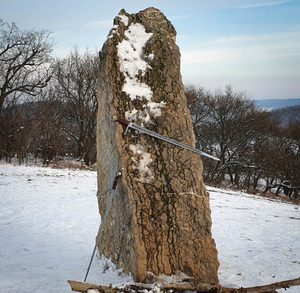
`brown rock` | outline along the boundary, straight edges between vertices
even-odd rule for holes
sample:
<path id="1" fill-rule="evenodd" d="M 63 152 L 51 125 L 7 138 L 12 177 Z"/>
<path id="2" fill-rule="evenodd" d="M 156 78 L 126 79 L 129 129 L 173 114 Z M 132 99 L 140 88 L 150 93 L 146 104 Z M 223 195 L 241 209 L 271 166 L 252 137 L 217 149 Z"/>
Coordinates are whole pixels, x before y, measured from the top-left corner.
<path id="1" fill-rule="evenodd" d="M 211 233 L 211 220 L 208 194 L 205 189 L 202 177 L 202 162 L 198 155 L 151 137 L 128 130 L 125 136 L 122 126 L 115 123 L 113 117 L 125 118 L 158 133 L 193 146 L 195 142 L 190 114 L 187 109 L 186 99 L 180 73 L 180 52 L 175 42 L 176 32 L 173 26 L 158 9 L 149 8 L 136 14 L 128 14 L 123 9 L 114 21 L 114 25 L 101 51 L 100 83 L 98 97 L 99 104 L 97 145 L 98 153 L 98 184 L 99 206 L 102 222 L 98 240 L 100 252 L 126 271 L 131 272 L 136 281 L 144 282 L 148 271 L 156 275 L 173 275 L 180 271 L 200 282 L 214 284 L 218 283 L 217 271 L 218 267 L 217 252 Z M 118 170 L 122 170 L 122 175 L 115 190 L 111 190 Z"/>

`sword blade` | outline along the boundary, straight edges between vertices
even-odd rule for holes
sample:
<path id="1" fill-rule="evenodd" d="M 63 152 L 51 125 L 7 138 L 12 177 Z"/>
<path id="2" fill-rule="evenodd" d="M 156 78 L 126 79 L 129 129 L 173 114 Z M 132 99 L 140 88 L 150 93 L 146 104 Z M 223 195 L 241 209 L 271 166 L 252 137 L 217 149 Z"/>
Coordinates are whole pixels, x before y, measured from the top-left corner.
<path id="1" fill-rule="evenodd" d="M 190 151 L 217 161 L 220 161 L 220 159 L 214 156 L 201 151 L 197 149 L 186 144 L 182 143 L 178 141 L 162 135 L 158 134 L 158 133 L 145 128 L 133 123 L 128 123 L 127 126 L 125 133 L 129 127 L 130 128 L 142 133 L 143 133 L 156 138 L 174 145 Z"/>

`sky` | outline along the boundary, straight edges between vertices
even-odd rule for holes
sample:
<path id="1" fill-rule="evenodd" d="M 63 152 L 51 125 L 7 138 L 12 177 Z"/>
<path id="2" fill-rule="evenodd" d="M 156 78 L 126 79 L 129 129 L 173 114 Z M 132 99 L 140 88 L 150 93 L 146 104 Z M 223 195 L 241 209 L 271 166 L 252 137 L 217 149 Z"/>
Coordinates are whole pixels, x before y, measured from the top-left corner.
<path id="1" fill-rule="evenodd" d="M 300 0 L 187 0 L 183 1 L 165 0 L 121 0 L 102 1 L 98 0 L 53 0 L 49 1 L 33 0 L 0 0 L 0 16 L 3 20 L 16 23 L 20 28 L 33 29 L 48 29 L 55 43 L 53 54 L 58 57 L 66 57 L 72 48 L 76 47 L 83 51 L 87 49 L 99 51 L 105 41 L 113 22 L 113 19 L 123 7 L 128 13 L 134 13 L 151 6 L 160 9 L 173 24 L 177 32 L 177 42 L 181 52 L 181 74 L 185 85 L 194 85 L 213 91 L 231 84 L 236 91 L 243 91 L 251 98 L 259 99 L 282 98 L 300 98 Z"/>

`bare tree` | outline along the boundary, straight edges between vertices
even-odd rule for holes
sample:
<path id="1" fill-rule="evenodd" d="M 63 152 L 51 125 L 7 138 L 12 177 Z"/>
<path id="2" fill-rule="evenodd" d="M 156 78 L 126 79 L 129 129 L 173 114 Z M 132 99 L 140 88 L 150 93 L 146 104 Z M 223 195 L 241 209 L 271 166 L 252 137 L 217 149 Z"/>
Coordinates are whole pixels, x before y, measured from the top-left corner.
<path id="1" fill-rule="evenodd" d="M 31 151 L 34 153 L 35 157 L 41 157 L 43 164 L 49 164 L 53 160 L 65 155 L 68 147 L 68 141 L 65 137 L 63 132 L 64 122 L 64 115 L 63 110 L 64 106 L 62 102 L 56 97 L 51 88 L 48 91 L 45 95 L 40 101 L 36 102 L 35 113 L 36 120 L 35 129 L 35 136 L 34 145 Z"/>
<path id="2" fill-rule="evenodd" d="M 217 180 L 219 181 L 223 179 L 226 170 L 231 177 L 231 181 L 235 181 L 232 173 L 234 168 L 248 164 L 241 155 L 246 149 L 250 140 L 253 136 L 253 114 L 255 110 L 254 104 L 248 99 L 244 93 L 240 92 L 234 92 L 230 86 L 227 86 L 224 91 L 219 90 L 214 93 L 206 92 L 202 89 L 198 89 L 188 88 L 187 95 L 190 109 L 192 114 L 198 147 L 205 151 L 219 157 L 220 161 L 217 165 L 209 163 L 206 176 L 210 181 Z"/>
<path id="3" fill-rule="evenodd" d="M 234 92 L 231 87 L 227 87 L 224 92 L 220 90 L 214 93 L 208 92 L 201 88 L 190 86 L 186 89 L 189 107 L 191 111 L 198 147 L 220 158 L 220 162 L 216 164 L 210 160 L 203 159 L 205 167 L 204 177 L 211 182 L 218 183 L 226 177 L 231 183 L 244 189 L 257 189 L 261 178 L 266 182 L 265 191 L 276 188 L 278 193 L 282 189 L 286 195 L 297 197 L 300 191 L 300 178 L 299 174 L 300 158 L 300 127 L 298 122 L 288 125 L 283 125 L 273 115 L 268 112 L 257 109 L 251 101 L 242 93 Z"/>
<path id="4" fill-rule="evenodd" d="M 0 113 L 2 112 L 4 101 L 9 97 L 17 98 L 24 93 L 33 96 L 37 95 L 47 84 L 50 78 L 50 54 L 52 51 L 53 42 L 49 40 L 49 32 L 45 30 L 36 31 L 34 30 L 20 30 L 15 23 L 7 23 L 0 19 Z"/>
<path id="5" fill-rule="evenodd" d="M 99 67 L 99 58 L 97 54 L 93 54 L 88 51 L 81 55 L 75 48 L 67 58 L 57 61 L 55 66 L 56 94 L 61 98 L 65 105 L 65 117 L 66 119 L 64 131 L 77 143 L 77 159 L 84 160 L 87 165 L 95 162 L 96 148 L 96 124 L 97 102 L 97 86 Z"/>
<path id="6" fill-rule="evenodd" d="M 9 163 L 13 157 L 18 159 L 19 163 L 23 162 L 27 155 L 34 139 L 35 134 L 35 130 L 36 118 L 34 114 L 35 107 L 35 103 L 27 103 L 17 104 L 15 100 L 10 100 L 6 105 L 0 118 L 0 158 L 5 158 Z"/>

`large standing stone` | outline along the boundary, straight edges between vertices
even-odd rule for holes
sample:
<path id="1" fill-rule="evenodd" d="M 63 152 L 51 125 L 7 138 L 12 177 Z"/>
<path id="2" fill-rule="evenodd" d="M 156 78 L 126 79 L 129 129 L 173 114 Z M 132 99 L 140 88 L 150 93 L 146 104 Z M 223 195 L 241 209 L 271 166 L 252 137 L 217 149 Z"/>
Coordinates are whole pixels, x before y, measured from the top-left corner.
<path id="1" fill-rule="evenodd" d="M 98 153 L 98 184 L 99 206 L 102 222 L 98 238 L 100 252 L 126 271 L 131 272 L 136 281 L 144 282 L 147 270 L 156 275 L 172 275 L 179 271 L 195 278 L 196 281 L 214 284 L 218 282 L 217 272 L 218 264 L 216 247 L 211 235 L 211 219 L 208 194 L 204 186 L 202 176 L 202 162 L 198 155 L 151 137 L 129 130 L 125 135 L 122 126 L 114 122 L 114 117 L 124 118 L 158 133 L 193 146 L 195 141 L 190 113 L 187 108 L 187 104 L 180 73 L 180 52 L 175 42 L 176 32 L 173 26 L 158 9 L 149 8 L 136 14 L 128 14 L 123 9 L 114 21 L 114 25 L 100 53 L 101 62 L 100 75 L 97 149 Z M 123 172 L 115 191 L 111 189 L 119 169 Z"/>

